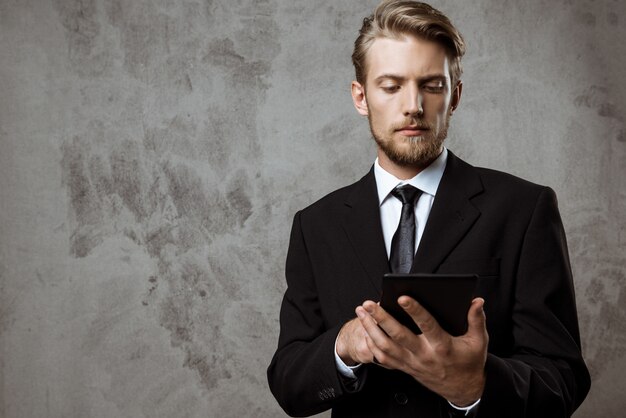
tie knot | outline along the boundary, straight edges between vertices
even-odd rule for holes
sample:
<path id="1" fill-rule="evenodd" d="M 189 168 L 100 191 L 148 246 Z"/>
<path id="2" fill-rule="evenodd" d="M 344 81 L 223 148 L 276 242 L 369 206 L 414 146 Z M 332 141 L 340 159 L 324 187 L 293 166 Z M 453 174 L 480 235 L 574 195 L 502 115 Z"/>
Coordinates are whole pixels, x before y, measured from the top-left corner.
<path id="1" fill-rule="evenodd" d="M 408 184 L 402 186 L 394 188 L 391 192 L 391 194 L 402 202 L 403 205 L 408 203 L 409 204 L 414 204 L 416 200 L 420 195 L 422 191 Z"/>

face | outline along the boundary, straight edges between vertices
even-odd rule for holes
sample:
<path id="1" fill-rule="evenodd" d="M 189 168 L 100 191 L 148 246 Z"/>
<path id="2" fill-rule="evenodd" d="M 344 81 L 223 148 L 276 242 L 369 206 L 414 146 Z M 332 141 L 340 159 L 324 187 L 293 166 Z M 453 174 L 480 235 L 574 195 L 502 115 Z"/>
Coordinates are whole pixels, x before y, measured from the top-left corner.
<path id="1" fill-rule="evenodd" d="M 409 167 L 421 169 L 429 165 L 441 153 L 443 141 L 446 137 L 450 116 L 460 101 L 461 84 L 451 88 L 449 66 L 449 61 L 444 47 L 436 43 L 409 36 L 400 39 L 378 38 L 371 45 L 366 57 L 366 81 L 364 86 L 355 81 L 352 85 L 352 94 L 354 103 L 359 113 L 368 117 L 372 133 L 378 145 L 379 162 L 386 169 Z"/>

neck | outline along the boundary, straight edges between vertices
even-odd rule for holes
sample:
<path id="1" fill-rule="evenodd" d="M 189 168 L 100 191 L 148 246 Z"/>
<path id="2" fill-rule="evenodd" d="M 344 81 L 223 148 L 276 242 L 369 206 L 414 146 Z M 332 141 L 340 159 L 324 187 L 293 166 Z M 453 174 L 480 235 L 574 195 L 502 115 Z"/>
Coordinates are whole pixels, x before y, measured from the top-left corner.
<path id="1" fill-rule="evenodd" d="M 379 148 L 377 153 L 380 166 L 386 171 L 401 180 L 407 180 L 413 178 L 431 164 L 438 156 L 423 163 L 424 164 L 401 165 L 396 163 L 389 159 L 387 155 Z"/>

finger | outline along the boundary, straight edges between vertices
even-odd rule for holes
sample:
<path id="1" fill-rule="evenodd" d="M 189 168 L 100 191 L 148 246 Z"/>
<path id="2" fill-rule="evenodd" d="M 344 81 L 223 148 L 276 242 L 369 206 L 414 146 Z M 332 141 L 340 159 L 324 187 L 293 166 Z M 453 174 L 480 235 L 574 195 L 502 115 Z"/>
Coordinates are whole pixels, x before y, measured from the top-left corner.
<path id="1" fill-rule="evenodd" d="M 474 336 L 478 338 L 483 338 L 487 335 L 486 328 L 486 317 L 484 311 L 484 305 L 485 301 L 481 298 L 476 298 L 472 300 L 472 303 L 468 311 L 468 330 L 467 335 Z"/>
<path id="2" fill-rule="evenodd" d="M 366 336 L 365 341 L 369 349 L 372 353 L 373 357 L 372 362 L 377 365 L 387 369 L 397 369 L 398 360 L 393 357 L 382 351 L 373 341 L 369 336 Z"/>
<path id="3" fill-rule="evenodd" d="M 407 312 L 418 326 L 424 335 L 431 344 L 441 343 L 444 339 L 449 338 L 449 334 L 444 331 L 432 315 L 416 301 L 410 297 L 406 296 L 401 296 L 398 300 L 398 302 L 403 309 Z"/>
<path id="4" fill-rule="evenodd" d="M 361 322 L 367 333 L 366 342 L 368 337 L 379 351 L 383 351 L 388 354 L 389 354 L 395 350 L 397 351 L 397 345 L 377 324 L 372 316 L 367 312 L 363 306 L 359 306 L 356 310 L 357 315 L 361 321 Z M 383 360 L 373 352 L 372 352 L 378 360 Z"/>
<path id="5" fill-rule="evenodd" d="M 381 328 L 379 327 L 377 322 L 373 316 L 362 306 L 358 306 L 356 309 L 356 313 L 361 325 L 365 331 L 365 335 L 368 336 L 376 335 L 379 339 L 380 338 L 385 335 Z"/>
<path id="6" fill-rule="evenodd" d="M 381 327 L 389 337 L 394 338 L 400 333 L 402 329 L 402 325 L 379 305 L 371 301 L 365 301 L 362 306 L 372 317 L 375 320 L 379 327 Z"/>
<path id="7" fill-rule="evenodd" d="M 392 315 L 387 312 L 380 305 L 370 301 L 366 301 L 362 305 L 366 310 L 374 319 L 380 328 L 393 340 L 399 344 L 406 347 L 415 345 L 417 342 L 415 340 L 417 336 L 411 331 L 395 319 Z"/>

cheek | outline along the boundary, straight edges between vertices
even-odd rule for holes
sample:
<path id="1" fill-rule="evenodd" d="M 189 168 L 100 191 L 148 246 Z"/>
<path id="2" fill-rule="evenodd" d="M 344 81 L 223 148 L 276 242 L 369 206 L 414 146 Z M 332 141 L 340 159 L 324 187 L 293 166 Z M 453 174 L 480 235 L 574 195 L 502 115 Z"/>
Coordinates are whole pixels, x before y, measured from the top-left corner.
<path id="1" fill-rule="evenodd" d="M 383 125 L 389 121 L 389 117 L 390 109 L 384 105 L 380 105 L 376 104 L 372 105 L 371 102 L 368 107 L 370 119 L 378 125 Z"/>
<path id="2" fill-rule="evenodd" d="M 449 108 L 450 101 L 445 99 L 435 100 L 431 102 L 431 106 L 429 106 L 430 114 L 432 118 L 436 118 L 438 120 L 442 120 L 446 118 Z"/>
<path id="3" fill-rule="evenodd" d="M 437 100 L 436 101 L 436 105 L 438 113 L 446 113 L 450 104 L 450 97 L 442 97 Z"/>
<path id="4" fill-rule="evenodd" d="M 423 99 L 423 105 L 433 111 L 437 112 L 441 112 L 448 108 L 451 102 L 452 98 L 450 92 L 446 92 L 439 94 L 433 94 L 425 93 Z"/>

